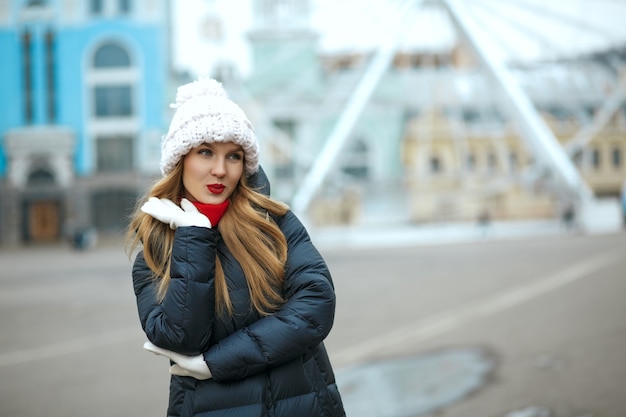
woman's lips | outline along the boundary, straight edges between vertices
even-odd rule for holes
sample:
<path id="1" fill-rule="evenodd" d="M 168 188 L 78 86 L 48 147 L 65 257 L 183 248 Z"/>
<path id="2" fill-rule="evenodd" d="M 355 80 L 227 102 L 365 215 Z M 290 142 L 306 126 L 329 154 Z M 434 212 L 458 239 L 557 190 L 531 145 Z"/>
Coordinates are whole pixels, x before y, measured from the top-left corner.
<path id="1" fill-rule="evenodd" d="M 225 187 L 223 184 L 209 184 L 211 185 L 207 185 L 207 187 L 210 192 L 214 194 L 220 194 L 224 191 Z"/>

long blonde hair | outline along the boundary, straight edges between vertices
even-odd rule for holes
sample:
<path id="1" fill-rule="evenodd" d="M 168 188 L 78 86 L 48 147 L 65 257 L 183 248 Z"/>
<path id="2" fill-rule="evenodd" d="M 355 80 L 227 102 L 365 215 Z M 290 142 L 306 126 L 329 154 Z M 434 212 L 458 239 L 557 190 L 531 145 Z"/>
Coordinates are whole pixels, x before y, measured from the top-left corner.
<path id="1" fill-rule="evenodd" d="M 272 314 L 284 301 L 281 292 L 287 255 L 287 245 L 285 237 L 270 215 L 284 216 L 288 209 L 286 205 L 275 201 L 248 186 L 244 175 L 230 198 L 230 205 L 219 224 L 219 231 L 228 249 L 241 266 L 247 281 L 253 306 L 262 315 Z M 156 182 L 143 199 L 139 201 L 132 217 L 126 234 L 127 248 L 129 255 L 142 243 L 144 258 L 158 284 L 157 291 L 158 300 L 163 301 L 170 282 L 170 263 L 174 239 L 174 231 L 168 225 L 157 220 L 140 210 L 141 204 L 152 196 L 177 201 L 183 193 L 182 176 L 182 159 L 171 173 Z M 232 315 L 232 306 L 223 270 L 218 256 L 216 256 L 215 281 L 216 312 L 221 313 L 226 312 Z"/>

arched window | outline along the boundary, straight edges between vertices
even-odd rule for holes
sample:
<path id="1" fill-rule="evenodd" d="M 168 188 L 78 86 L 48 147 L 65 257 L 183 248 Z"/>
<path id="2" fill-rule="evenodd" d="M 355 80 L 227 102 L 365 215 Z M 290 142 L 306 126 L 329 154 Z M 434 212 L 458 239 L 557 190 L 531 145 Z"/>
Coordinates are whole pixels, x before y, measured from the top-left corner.
<path id="1" fill-rule="evenodd" d="M 97 118 L 126 117 L 132 117 L 135 113 L 133 98 L 133 87 L 134 79 L 132 62 L 127 48 L 117 42 L 107 42 L 98 48 L 93 55 L 93 74 L 98 76 L 97 81 L 92 83 L 93 101 L 93 115 Z M 115 71 L 115 77 L 111 78 L 107 77 L 110 71 Z"/>
<path id="2" fill-rule="evenodd" d="M 92 55 L 88 56 L 91 66 L 87 72 L 86 79 L 90 95 L 91 137 L 93 144 L 93 157 L 96 172 L 123 172 L 132 170 L 134 162 L 134 149 L 138 137 L 136 127 L 139 123 L 138 116 L 138 87 L 141 81 L 141 72 L 138 66 L 139 60 L 131 44 L 126 44 L 120 39 L 106 39 L 96 47 Z M 97 226 L 102 226 L 106 221 L 102 220 Z M 106 211 L 99 214 L 106 217 Z"/>
<path id="3" fill-rule="evenodd" d="M 126 50 L 117 44 L 110 43 L 102 46 L 97 50 L 94 56 L 94 62 L 93 64 L 95 68 L 129 67 L 131 64 L 129 55 Z"/>
<path id="4" fill-rule="evenodd" d="M 53 174 L 49 170 L 42 168 L 37 168 L 30 173 L 28 177 L 27 183 L 32 186 L 39 185 L 47 185 L 55 183 L 55 179 Z"/>

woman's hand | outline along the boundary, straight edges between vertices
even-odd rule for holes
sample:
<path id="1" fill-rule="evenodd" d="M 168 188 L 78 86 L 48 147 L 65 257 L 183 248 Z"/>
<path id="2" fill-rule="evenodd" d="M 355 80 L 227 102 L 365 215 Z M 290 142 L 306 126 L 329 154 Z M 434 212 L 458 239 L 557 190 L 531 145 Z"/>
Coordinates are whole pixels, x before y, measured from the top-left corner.
<path id="1" fill-rule="evenodd" d="M 188 376 L 200 380 L 206 380 L 212 378 L 212 375 L 204 359 L 203 355 L 191 356 L 184 355 L 165 349 L 159 347 L 148 341 L 144 343 L 144 349 L 158 355 L 164 356 L 176 363 L 170 367 L 170 374 L 180 376 Z"/>
<path id="2" fill-rule="evenodd" d="M 206 216 L 199 212 L 195 206 L 188 199 L 182 198 L 180 207 L 170 200 L 163 198 L 150 197 L 147 202 L 145 202 L 141 208 L 143 212 L 164 223 L 168 223 L 173 230 L 179 227 L 193 226 L 211 228 L 211 222 Z"/>

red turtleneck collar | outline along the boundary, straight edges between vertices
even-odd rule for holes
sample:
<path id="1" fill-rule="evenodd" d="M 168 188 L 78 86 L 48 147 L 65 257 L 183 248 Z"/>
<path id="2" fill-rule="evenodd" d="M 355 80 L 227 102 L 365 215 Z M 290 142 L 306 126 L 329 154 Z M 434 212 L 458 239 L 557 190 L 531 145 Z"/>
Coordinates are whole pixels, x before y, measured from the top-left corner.
<path id="1" fill-rule="evenodd" d="M 223 203 L 217 204 L 207 204 L 199 202 L 192 202 L 199 212 L 200 212 L 209 218 L 212 227 L 216 226 L 229 206 L 230 200 L 226 199 Z"/>

